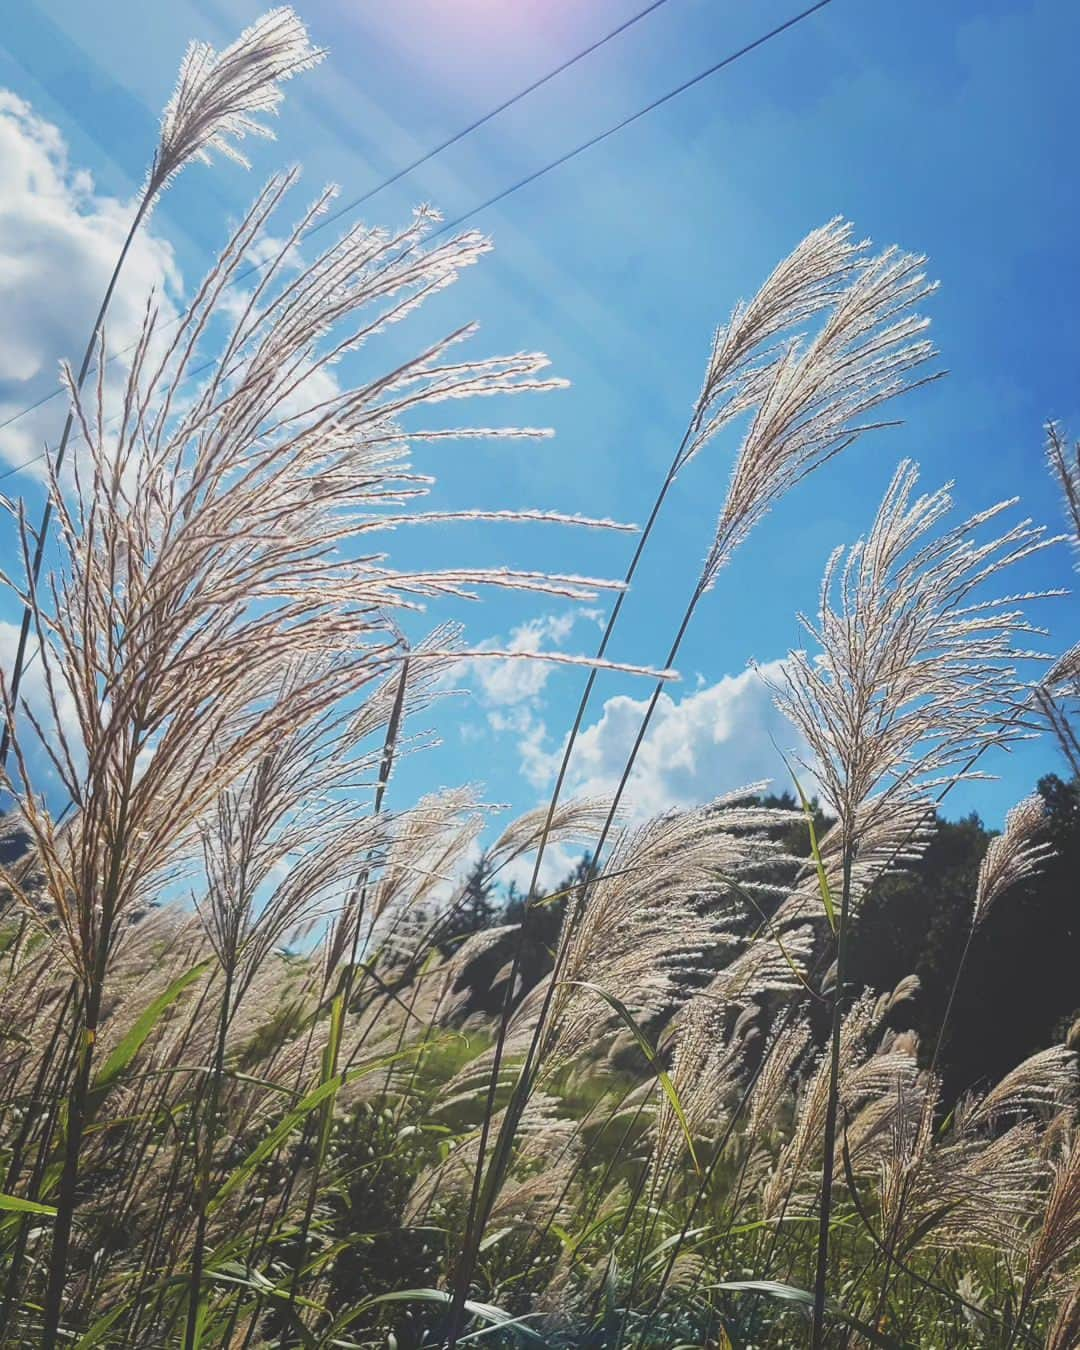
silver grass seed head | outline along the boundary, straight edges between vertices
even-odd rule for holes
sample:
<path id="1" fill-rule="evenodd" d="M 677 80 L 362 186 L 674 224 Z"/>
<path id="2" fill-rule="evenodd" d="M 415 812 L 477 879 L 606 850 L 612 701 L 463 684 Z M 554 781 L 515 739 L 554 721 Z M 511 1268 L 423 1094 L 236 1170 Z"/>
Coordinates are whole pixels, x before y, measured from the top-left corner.
<path id="1" fill-rule="evenodd" d="M 852 225 L 838 217 L 810 233 L 774 270 L 749 302 L 740 302 L 715 335 L 703 383 L 678 465 L 680 471 L 718 432 L 734 418 L 756 406 L 767 389 L 778 362 L 777 339 L 797 326 L 814 319 L 834 302 L 866 247 L 866 242 L 852 243 Z"/>
<path id="2" fill-rule="evenodd" d="M 876 424 L 867 418 L 880 405 L 930 378 L 917 372 L 936 354 L 932 343 L 920 336 L 928 324 L 912 311 L 935 287 L 921 271 L 926 259 L 891 248 L 876 257 L 862 258 L 833 275 L 844 275 L 844 285 L 824 291 L 830 301 L 818 333 L 789 339 L 774 360 L 758 372 L 750 425 L 739 451 L 712 545 L 705 560 L 700 586 L 707 590 L 739 544 L 785 492 Z"/>
<path id="3" fill-rule="evenodd" d="M 1074 1099 L 1076 1094 L 1076 1055 L 1064 1045 L 1056 1045 L 1031 1056 L 1008 1073 L 980 1099 L 970 1104 L 963 1114 L 963 1129 L 969 1132 L 1003 1117 L 1030 1115 L 1038 1111 L 1060 1107 Z"/>
<path id="4" fill-rule="evenodd" d="M 1033 794 L 1016 805 L 1008 812 L 1003 832 L 990 841 L 980 867 L 976 890 L 974 921 L 977 926 L 984 920 L 992 905 L 1007 891 L 1036 875 L 1054 853 L 1052 845 L 1041 837 L 1048 821 L 1045 804 L 1040 794 Z"/>
<path id="5" fill-rule="evenodd" d="M 247 168 L 248 162 L 236 144 L 248 134 L 272 139 L 273 133 L 258 115 L 276 113 L 282 99 L 281 83 L 322 60 L 326 52 L 311 45 L 304 25 L 290 7 L 278 7 L 266 13 L 242 33 L 233 44 L 219 52 L 205 42 L 192 42 L 184 56 L 175 90 L 163 114 L 159 142 L 147 184 L 147 197 L 154 197 L 191 158 L 209 164 L 213 149 Z"/>
<path id="6" fill-rule="evenodd" d="M 964 763 L 986 745 L 1018 738 L 1026 733 L 1016 716 L 1028 688 L 1016 667 L 1037 655 L 1017 645 L 1017 639 L 1037 631 L 1018 605 L 1033 595 L 980 599 L 980 587 L 1007 568 L 1055 542 L 1025 520 L 986 542 L 976 542 L 976 531 L 1012 503 L 1002 503 L 942 532 L 936 529 L 952 504 L 947 488 L 914 499 L 917 467 L 904 461 L 894 476 L 869 534 L 845 554 L 837 549 L 825 570 L 817 621 L 802 620 L 820 654 L 791 653 L 774 688 L 778 706 L 803 734 L 814 755 L 813 768 L 825 798 L 849 837 L 855 837 L 858 818 L 928 802 L 934 788 L 965 772 Z"/>

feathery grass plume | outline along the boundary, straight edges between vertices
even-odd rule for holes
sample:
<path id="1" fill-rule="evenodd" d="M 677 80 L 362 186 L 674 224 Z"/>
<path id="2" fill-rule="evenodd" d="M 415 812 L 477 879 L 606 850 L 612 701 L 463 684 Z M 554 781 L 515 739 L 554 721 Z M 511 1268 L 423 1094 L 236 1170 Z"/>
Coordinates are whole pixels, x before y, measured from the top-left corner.
<path id="1" fill-rule="evenodd" d="M 828 1055 L 819 1058 L 801 1090 L 792 1131 L 781 1149 L 762 1195 L 762 1213 L 770 1219 L 787 1212 L 806 1214 L 812 1213 L 822 1157 L 822 1142 L 830 1094 L 830 1060 Z M 867 1051 L 867 1041 L 875 1025 L 875 997 L 868 993 L 855 1002 L 844 1017 L 841 1036 L 841 1096 L 849 1111 L 894 1082 L 898 1070 L 905 1078 L 915 1070 L 910 1056 L 889 1057 L 889 1062 L 875 1064 Z M 824 1165 L 831 1172 L 833 1160 L 826 1158 Z"/>
<path id="2" fill-rule="evenodd" d="M 1080 642 L 1069 649 L 1050 667 L 1043 680 L 1043 686 L 1050 691 L 1074 692 L 1080 682 Z"/>
<path id="3" fill-rule="evenodd" d="M 894 476 L 869 534 L 846 553 L 835 550 L 824 575 L 817 623 L 801 616 L 803 626 L 821 650 L 813 659 L 804 651 L 791 653 L 774 685 L 778 705 L 805 737 L 815 757 L 813 767 L 824 797 L 850 842 L 872 817 L 926 800 L 929 790 L 956 777 L 956 768 L 987 744 L 998 744 L 1025 734 L 1022 727 L 1005 720 L 1020 706 L 1026 688 L 1016 664 L 1037 655 L 1014 645 L 1017 637 L 1041 632 L 1025 618 L 1019 603 L 1060 592 L 977 600 L 979 588 L 1007 568 L 1054 543 L 1042 528 L 1023 521 L 997 538 L 976 544 L 974 533 L 1014 503 L 1003 502 L 927 539 L 952 506 L 947 488 L 912 500 L 918 469 L 905 461 Z"/>
<path id="4" fill-rule="evenodd" d="M 280 84 L 321 61 L 326 51 L 312 47 L 305 27 L 290 7 L 279 7 L 259 17 L 233 44 L 218 53 L 206 42 L 191 42 L 184 57 L 175 90 L 163 114 L 159 141 L 147 182 L 146 195 L 152 199 L 192 158 L 208 164 L 214 150 L 244 167 L 251 167 L 235 143 L 250 135 L 273 139 L 273 132 L 258 116 L 276 113 L 284 96 Z"/>
<path id="5" fill-rule="evenodd" d="M 1007 891 L 1036 875 L 1054 852 L 1052 844 L 1038 836 L 1044 833 L 1047 823 L 1045 803 L 1040 795 L 1033 794 L 1015 805 L 1007 814 L 1004 831 L 991 839 L 979 869 L 975 900 L 974 921 L 977 926 L 983 921 L 993 904 Z"/>
<path id="6" fill-rule="evenodd" d="M 1047 1169 L 1044 1156 L 1054 1124 L 1040 1135 L 1037 1116 L 1056 1102 L 1072 1095 L 1073 1070 L 1067 1069 L 1062 1054 L 1037 1055 L 987 1094 L 988 1110 L 981 1103 L 961 1102 L 944 1139 L 935 1128 L 938 1084 L 931 1074 L 921 1081 L 934 1089 L 924 1094 L 921 1111 L 898 1120 L 880 1170 L 879 1203 L 889 1265 L 902 1254 L 908 1260 L 920 1246 L 952 1252 L 962 1247 L 996 1253 L 1013 1268 L 1030 1248 L 1029 1221 L 1046 1189 Z M 1010 1128 L 1002 1132 L 1001 1120 L 1010 1115 L 1020 1117 Z"/>
<path id="7" fill-rule="evenodd" d="M 116 430 L 106 427 L 102 370 L 89 406 L 69 378 L 73 409 L 87 446 L 68 486 L 52 471 L 50 498 L 60 525 L 59 563 L 43 587 L 33 581 L 33 537 L 20 513 L 20 535 L 29 586 L 15 590 L 30 609 L 41 652 L 48 711 L 13 737 L 18 769 L 5 777 L 42 883 L 31 890 L 9 865 L 2 874 L 10 892 L 68 962 L 80 986 L 84 1043 L 68 1106 L 70 1122 L 47 1300 L 46 1343 L 54 1343 L 63 1294 L 87 1095 L 110 963 L 123 924 L 151 901 L 210 871 L 210 927 L 221 950 L 254 943 L 255 958 L 332 889 L 333 851 L 295 865 L 253 927 L 254 882 L 288 830 L 274 794 L 297 801 L 296 765 L 283 760 L 284 746 L 310 759 L 327 752 L 326 729 L 344 726 L 347 704 L 383 681 L 402 659 L 393 610 L 477 584 L 593 595 L 579 578 L 495 570 L 406 573 L 375 553 L 353 556 L 342 546 L 383 509 L 400 523 L 402 502 L 425 490 L 409 469 L 398 416 L 432 401 L 555 387 L 540 355 L 447 360 L 446 351 L 471 333 L 462 328 L 355 388 L 328 383 L 330 364 L 445 286 L 488 247 L 471 232 L 425 249 L 426 212 L 396 235 L 357 226 L 296 272 L 278 252 L 243 305 L 232 305 L 232 285 L 292 180 L 273 179 L 241 222 L 160 357 L 151 355 L 157 315 L 148 307 Z M 375 843 L 371 827 L 330 804 L 328 778 L 310 799 L 341 846 L 338 857 L 358 865 Z M 69 826 L 59 829 L 35 791 L 26 752 L 35 737 L 77 810 Z M 176 397 L 210 323 L 231 314 L 233 322 L 211 373 L 193 399 Z M 255 802 L 265 821 L 259 862 L 238 896 L 232 883 L 241 854 L 242 816 Z M 384 872 L 371 910 L 377 921 L 403 887 Z M 315 216 L 308 211 L 290 239 L 299 243 Z M 16 707 L 4 689 L 7 724 L 15 731 Z M 271 793 L 265 776 L 273 764 L 284 777 Z M 325 772 L 349 772 L 329 753 Z M 408 888 L 414 899 L 434 882 Z M 443 876 L 438 856 L 426 867 Z"/>
<path id="8" fill-rule="evenodd" d="M 798 1067 L 805 1059 L 811 1043 L 811 1030 L 809 1022 L 804 1019 L 797 1019 L 775 1031 L 768 1042 L 763 1057 L 761 1070 L 754 1083 L 746 1112 L 745 1131 L 748 1138 L 763 1144 L 777 1125 L 781 1109 L 794 1087 Z"/>
<path id="9" fill-rule="evenodd" d="M 921 1112 L 930 1085 L 919 1076 L 917 1061 L 917 1041 L 897 1037 L 866 1062 L 863 1075 L 866 1095 L 861 1105 L 845 1112 L 842 1136 L 843 1161 L 836 1171 L 862 1179 L 878 1179 L 882 1162 L 890 1151 L 892 1133 L 903 1118 L 916 1118 Z"/>
<path id="10" fill-rule="evenodd" d="M 913 374 L 935 355 L 932 343 L 920 337 L 928 322 L 909 311 L 935 289 L 921 271 L 926 259 L 893 248 L 854 267 L 851 279 L 835 298 L 820 331 L 811 338 L 790 340 L 759 386 L 760 397 L 739 454 L 703 572 L 703 586 L 709 589 L 737 546 L 787 490 L 849 444 L 869 426 L 860 420 L 885 402 L 927 379 Z"/>
<path id="11" fill-rule="evenodd" d="M 1033 691 L 1035 704 L 1045 721 L 1074 777 L 1080 777 L 1080 742 L 1075 724 L 1078 698 L 1080 698 L 1080 643 L 1064 653 L 1047 673 L 1041 684 Z"/>
<path id="12" fill-rule="evenodd" d="M 515 1173 L 510 1184 L 502 1189 L 491 1214 L 494 1223 L 528 1224 L 538 1227 L 541 1222 L 565 1224 L 574 1210 L 572 1190 L 583 1148 L 579 1123 L 554 1113 L 547 1122 L 528 1134 L 515 1159 Z"/>
<path id="13" fill-rule="evenodd" d="M 327 716 L 322 710 L 312 721 L 299 721 L 240 778 L 219 794 L 212 819 L 200 829 L 208 894 L 198 907 L 224 975 L 216 1045 L 212 1053 L 205 1130 L 195 1132 L 199 1183 L 194 1203 L 198 1221 L 192 1247 L 187 1342 L 195 1341 L 209 1213 L 208 1208 L 217 1139 L 217 1125 L 229 1030 L 254 978 L 286 934 L 341 907 L 359 871 L 371 861 L 382 835 L 382 821 L 355 792 L 381 755 L 364 760 L 352 753 L 355 741 L 347 734 L 352 715 Z M 318 677 L 318 667 L 309 659 L 284 672 L 282 698 L 288 700 L 295 689 Z M 302 1081 L 303 1059 L 296 1075 Z"/>
<path id="14" fill-rule="evenodd" d="M 1035 1053 L 1008 1073 L 978 1100 L 964 1103 L 956 1109 L 957 1130 L 971 1130 L 1010 1115 L 1031 1114 L 1038 1110 L 1057 1110 L 1075 1098 L 1077 1091 L 1077 1056 L 1062 1044 Z"/>
<path id="15" fill-rule="evenodd" d="M 921 989 L 921 982 L 918 976 L 913 973 L 902 978 L 892 990 L 881 994 L 876 1005 L 875 1014 L 877 1020 L 881 1021 L 900 1004 L 918 996 Z M 898 1033 L 892 1032 L 887 1034 L 895 1035 Z"/>
<path id="16" fill-rule="evenodd" d="M 1053 543 L 1042 529 L 1024 521 L 997 538 L 976 543 L 976 532 L 1013 503 L 1001 503 L 933 536 L 952 504 L 947 488 L 912 500 L 918 469 L 906 460 L 898 467 L 868 535 L 847 551 L 835 550 L 824 574 L 817 624 L 800 616 L 821 654 L 791 653 L 774 685 L 777 704 L 802 733 L 814 755 L 813 769 L 826 803 L 836 815 L 842 856 L 840 917 L 832 1035 L 832 1083 L 825 1125 L 826 1155 L 831 1159 L 835 1146 L 840 1029 L 859 825 L 914 807 L 930 815 L 932 790 L 970 774 L 970 762 L 990 744 L 1001 744 L 1026 734 L 1015 718 L 1027 688 L 1016 666 L 1035 655 L 1016 646 L 1016 637 L 1037 632 L 1017 606 L 1036 595 L 983 599 L 981 589 L 1002 571 Z M 821 1208 L 813 1335 L 814 1350 L 822 1346 L 832 1167 L 826 1166 Z"/>
<path id="17" fill-rule="evenodd" d="M 948 995 L 929 1069 L 932 1075 L 936 1066 L 976 932 L 993 903 L 1012 886 L 1036 873 L 1053 851 L 1048 844 L 1037 842 L 1036 837 L 1045 826 L 1045 808 L 1041 798 L 1036 795 L 1021 802 L 1007 815 L 1005 832 L 991 841 L 980 866 L 972 917 Z M 991 1118 L 997 1112 L 1006 1113 L 1021 1103 L 1023 1091 L 1032 1091 L 1041 1083 L 1047 1098 L 1053 1100 L 1066 1089 L 1065 1079 L 1071 1076 L 1063 1067 L 1060 1055 L 1065 1047 L 1055 1047 L 1041 1056 L 1035 1056 L 1008 1076 L 979 1103 L 963 1100 L 957 1107 L 958 1122 L 970 1116 L 976 1121 Z M 878 1303 L 883 1307 L 888 1288 L 891 1255 L 891 1246 Z M 898 1236 L 904 1202 L 902 1193 L 897 1199 L 894 1232 Z M 1045 1072 L 1045 1082 L 1039 1078 Z"/>
<path id="18" fill-rule="evenodd" d="M 654 1124 L 652 1149 L 649 1165 L 649 1195 L 651 1204 L 666 1188 L 687 1149 L 687 1136 L 694 1139 L 721 1125 L 730 1104 L 730 1098 L 738 1082 L 743 1049 L 742 1039 L 734 1033 L 728 1037 L 722 1012 L 711 999 L 699 996 L 690 1000 L 681 1013 L 671 1064 L 670 1081 L 680 1106 L 681 1116 L 668 1094 L 662 1095 Z"/>
<path id="19" fill-rule="evenodd" d="M 1026 1226 L 1045 1188 L 1046 1168 L 1037 1151 L 1038 1130 L 1031 1122 L 1022 1122 L 991 1138 L 963 1139 L 934 1148 L 927 1154 L 928 1166 L 904 1201 L 905 1230 L 900 1249 L 917 1244 L 947 1250 L 961 1244 L 974 1248 L 983 1247 L 1013 1260 L 1023 1250 Z M 883 1210 L 886 1220 L 892 1216 Z"/>
<path id="20" fill-rule="evenodd" d="M 815 932 L 809 924 L 786 932 L 782 937 L 757 935 L 751 938 L 737 955 L 711 979 L 704 992 L 717 1006 L 743 1005 L 748 1000 L 769 994 L 790 993 L 805 987 L 805 970 L 811 960 Z M 752 922 L 757 916 L 755 911 L 749 916 Z"/>
<path id="21" fill-rule="evenodd" d="M 378 847 L 382 836 L 380 821 L 368 815 L 362 800 L 350 795 L 364 782 L 365 761 L 346 756 L 353 743 L 329 733 L 322 716 L 312 723 L 296 725 L 217 798 L 212 818 L 200 827 L 206 887 L 205 900 L 195 902 L 222 968 L 235 971 L 238 1000 L 262 962 L 291 931 L 340 908 L 355 874 Z"/>
<path id="22" fill-rule="evenodd" d="M 814 320 L 836 303 L 853 274 L 865 263 L 867 241 L 852 242 L 852 224 L 836 217 L 804 238 L 771 274 L 751 300 L 737 304 L 727 322 L 715 333 L 701 390 L 674 470 L 678 472 L 721 430 L 735 418 L 757 406 L 784 357 L 792 329 Z"/>
<path id="23" fill-rule="evenodd" d="M 855 263 L 853 254 L 845 252 L 843 265 L 833 255 L 826 280 L 812 286 L 795 307 L 800 319 L 822 308 L 828 309 L 820 334 L 804 343 L 794 338 L 778 358 L 757 369 L 753 383 L 756 410 L 740 453 L 712 548 L 665 665 L 673 663 L 695 607 L 739 542 L 784 491 L 864 431 L 855 419 L 909 386 L 907 374 L 929 359 L 934 349 L 926 340 L 912 340 L 925 324 L 906 312 L 930 290 L 919 270 L 922 261 L 890 250 L 878 258 Z M 659 694 L 656 690 L 634 746 L 640 745 Z M 617 807 L 632 768 L 633 750 L 613 806 Z M 706 380 L 705 394 L 718 385 L 715 376 Z"/>
<path id="24" fill-rule="evenodd" d="M 813 950 L 813 931 L 808 927 L 787 933 L 782 942 L 773 938 L 754 937 L 704 988 L 693 994 L 673 1019 L 677 1038 L 670 1075 L 684 1112 L 685 1123 L 679 1120 L 669 1097 L 661 1099 L 655 1127 L 651 1168 L 654 1192 L 666 1184 L 684 1147 L 687 1130 L 692 1136 L 724 1122 L 727 1102 L 739 1081 L 739 1072 L 747 1047 L 761 1036 L 754 1020 L 761 1010 L 755 1000 L 770 994 L 790 994 L 800 987 Z M 798 1028 L 791 1028 L 796 1033 L 781 1050 L 775 1068 L 781 1079 L 786 1081 L 785 1057 L 798 1041 Z M 728 1033 L 725 1028 L 732 1012 L 741 1008 Z"/>
<path id="25" fill-rule="evenodd" d="M 720 878 L 730 878 L 752 891 L 763 869 L 782 855 L 778 844 L 765 831 L 787 821 L 789 814 L 747 804 L 751 792 L 743 788 L 695 810 L 658 817 L 642 826 L 626 829 L 613 847 L 606 867 L 592 885 L 577 925 L 564 925 L 556 960 L 558 975 L 544 1047 L 543 1061 L 558 1061 L 588 1045 L 610 1018 L 599 1007 L 595 993 L 580 985 L 586 981 L 623 1000 L 636 1015 L 651 1015 L 672 1005 L 701 962 L 703 953 L 734 939 L 727 930 L 742 904 Z M 716 913 L 717 900 L 728 913 Z"/>
<path id="26" fill-rule="evenodd" d="M 535 849 L 542 840 L 551 843 L 567 843 L 585 846 L 592 842 L 601 829 L 609 808 L 609 801 L 605 798 L 576 798 L 559 807 L 548 822 L 546 807 L 536 807 L 522 815 L 509 824 L 486 851 L 485 857 L 495 873 L 509 862 Z"/>

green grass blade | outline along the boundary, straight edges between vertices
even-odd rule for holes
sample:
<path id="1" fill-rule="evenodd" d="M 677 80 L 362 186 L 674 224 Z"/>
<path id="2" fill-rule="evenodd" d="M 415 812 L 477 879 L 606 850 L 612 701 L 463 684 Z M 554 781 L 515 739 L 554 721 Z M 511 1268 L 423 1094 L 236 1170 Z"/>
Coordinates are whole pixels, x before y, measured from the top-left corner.
<path id="1" fill-rule="evenodd" d="M 792 778 L 808 828 L 811 850 L 816 870 L 820 893 L 829 923 L 833 933 L 837 932 L 836 912 L 819 844 L 814 818 L 814 812 L 790 763 L 784 757 L 784 762 Z"/>
<path id="2" fill-rule="evenodd" d="M 336 1075 L 344 1021 L 344 995 L 338 994 L 332 1001 L 328 1039 L 323 1052 L 321 1078 L 322 1083 L 329 1083 Z M 316 1178 L 321 1174 L 329 1146 L 332 1127 L 335 1091 L 322 1102 L 315 1165 Z"/>
<path id="3" fill-rule="evenodd" d="M 91 1085 L 91 1112 L 109 1088 L 134 1059 L 163 1014 L 195 980 L 201 977 L 212 963 L 208 959 L 191 968 L 176 979 L 145 1009 L 130 1029 L 101 1065 Z"/>
<path id="4" fill-rule="evenodd" d="M 783 1301 L 789 1301 L 804 1307 L 813 1308 L 814 1294 L 800 1288 L 772 1280 L 747 1280 L 717 1283 L 708 1286 L 710 1291 L 739 1292 L 755 1293 Z M 909 1343 L 896 1341 L 847 1313 L 830 1299 L 826 1304 L 828 1315 L 833 1319 L 849 1327 L 870 1344 L 878 1347 L 882 1350 L 915 1350 Z"/>
<path id="5" fill-rule="evenodd" d="M 346 1347 L 350 1350 L 363 1350 L 358 1344 L 340 1339 L 340 1333 L 372 1307 L 386 1303 L 403 1302 L 432 1302 L 448 1305 L 453 1301 L 452 1295 L 443 1290 L 431 1288 L 412 1288 L 370 1296 L 340 1316 L 328 1334 L 325 1344 L 336 1347 Z M 529 1340 L 542 1345 L 545 1341 L 520 1319 L 494 1305 L 466 1299 L 464 1306 L 467 1313 L 487 1323 L 492 1327 L 505 1328 L 512 1326 Z"/>
<path id="6" fill-rule="evenodd" d="M 0 1192 L 0 1210 L 12 1211 L 16 1213 L 33 1214 L 44 1216 L 55 1216 L 57 1211 L 54 1207 Z"/>
<path id="7" fill-rule="evenodd" d="M 570 983 L 589 990 L 604 1000 L 616 1013 L 632 1033 L 638 1046 L 656 1075 L 675 1113 L 684 1134 L 695 1170 L 700 1176 L 701 1168 L 696 1153 L 687 1118 L 676 1089 L 669 1075 L 660 1064 L 656 1050 L 637 1024 L 631 1013 L 621 1001 L 600 987 L 588 981 L 571 981 Z"/>
<path id="8" fill-rule="evenodd" d="M 512 1324 L 529 1338 L 542 1343 L 541 1338 L 527 1326 L 522 1325 L 520 1319 L 494 1305 L 466 1299 L 465 1308 L 468 1313 L 494 1326 L 506 1327 Z M 390 1292 L 375 1296 L 365 1301 L 366 1306 L 401 1301 L 437 1302 L 447 1304 L 452 1303 L 452 1296 L 444 1290 L 416 1288 Z"/>

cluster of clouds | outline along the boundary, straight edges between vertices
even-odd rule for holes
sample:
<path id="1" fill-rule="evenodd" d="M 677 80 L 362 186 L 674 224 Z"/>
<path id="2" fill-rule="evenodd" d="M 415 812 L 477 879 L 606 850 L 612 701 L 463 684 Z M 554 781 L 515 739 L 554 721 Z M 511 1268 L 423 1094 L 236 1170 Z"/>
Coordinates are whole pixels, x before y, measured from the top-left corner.
<path id="1" fill-rule="evenodd" d="M 783 756 L 807 751 L 797 734 L 774 705 L 771 687 L 781 676 L 782 662 L 775 661 L 709 682 L 699 675 L 692 690 L 671 685 L 661 693 L 627 788 L 625 803 L 633 816 L 643 817 L 676 807 L 690 807 L 763 779 L 771 779 L 779 791 L 790 785 Z M 552 787 L 565 750 L 566 738 L 549 730 L 545 690 L 552 667 L 541 661 L 473 661 L 470 680 L 485 716 L 488 732 L 512 744 L 522 778 L 543 797 Z M 648 705 L 649 693 L 639 697 L 620 693 L 605 700 L 578 733 L 566 779 L 568 793 L 601 796 L 614 793 Z M 603 624 L 597 610 L 579 609 L 560 614 L 540 616 L 513 629 L 504 650 L 535 653 L 563 648 L 579 624 Z M 466 723 L 465 740 L 483 733 Z"/>
<path id="2" fill-rule="evenodd" d="M 13 93 L 0 88 L 0 314 L 0 424 L 56 389 L 62 359 L 77 367 L 135 209 L 135 203 L 99 193 L 90 174 L 71 165 L 65 140 L 59 130 Z M 107 342 L 110 353 L 130 346 L 138 336 L 148 294 L 155 292 L 160 318 L 166 323 L 175 315 L 181 280 L 171 245 L 154 231 L 152 220 L 138 232 L 124 265 L 123 282 L 113 299 L 107 322 Z M 45 444 L 56 441 L 65 410 L 62 398 L 55 398 L 0 430 L 0 457 L 13 466 L 38 458 Z M 123 376 L 121 362 L 109 367 L 109 384 L 114 392 Z"/>
<path id="3" fill-rule="evenodd" d="M 782 662 L 776 661 L 710 682 L 699 676 L 697 689 L 679 695 L 662 691 L 627 786 L 626 803 L 634 815 L 647 816 L 666 810 L 696 806 L 726 792 L 770 778 L 779 791 L 790 785 L 782 754 L 802 748 L 793 744 L 797 735 L 774 705 L 770 684 L 780 676 Z M 648 706 L 649 699 L 618 695 L 604 701 L 598 717 L 579 732 L 569 766 L 569 785 L 576 794 L 608 794 L 615 790 Z M 527 770 L 538 785 L 552 782 L 566 743 L 544 753 L 529 752 Z"/>
<path id="4" fill-rule="evenodd" d="M 471 663 L 472 678 L 486 705 L 493 709 L 526 708 L 536 704 L 546 685 L 552 669 L 551 665 L 541 660 L 480 660 Z M 506 643 L 492 643 L 501 650 L 524 654 L 535 654 L 551 648 L 562 648 L 578 624 L 584 622 L 603 625 L 603 613 L 597 609 L 579 607 L 564 613 L 540 616 L 515 627 Z"/>

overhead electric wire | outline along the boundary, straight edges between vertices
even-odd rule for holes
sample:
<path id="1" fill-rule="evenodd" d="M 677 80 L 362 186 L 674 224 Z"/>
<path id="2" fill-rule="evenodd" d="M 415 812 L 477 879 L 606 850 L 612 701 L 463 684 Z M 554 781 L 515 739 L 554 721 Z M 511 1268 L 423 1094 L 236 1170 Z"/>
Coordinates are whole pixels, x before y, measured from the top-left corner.
<path id="1" fill-rule="evenodd" d="M 493 119 L 611 41 L 667 2 L 667 0 L 653 0 L 650 4 L 556 66 L 414 160 L 323 218 L 308 231 L 309 235 L 327 227 L 464 139 Z M 63 391 L 58 387 L 0 423 L 0 432 L 60 395 Z M 253 264 L 238 274 L 237 281 L 242 281 L 267 264 L 261 262 Z M 106 360 L 111 361 L 138 345 L 134 343 Z M 0 479 L 5 477 L 16 469 L 0 475 Z"/>
<path id="2" fill-rule="evenodd" d="M 599 133 L 591 137 L 435 230 L 427 238 L 434 238 L 453 229 L 604 141 L 706 79 L 732 64 L 827 6 L 832 0 L 818 0 L 816 2 Z M 625 30 L 667 1 L 656 1 L 522 90 L 421 157 L 319 222 L 309 233 L 314 233 L 371 198 L 514 104 Z M 0 432 L 63 391 L 58 389 L 0 423 Z M 48 449 L 0 473 L 0 482 L 44 459 Z M 215 365 L 212 359 L 191 370 L 186 378 L 191 379 Z M 258 270 L 264 264 L 255 264 L 238 276 L 240 281 Z M 39 652 L 36 648 L 27 664 L 31 664 Z M 106 359 L 114 360 L 130 347 Z"/>
<path id="3" fill-rule="evenodd" d="M 699 83 L 753 51 L 828 5 L 833 0 L 819 0 L 814 4 L 690 78 L 608 128 L 585 141 L 449 222 L 445 223 L 428 238 L 434 237 L 460 225 L 478 213 L 494 205 L 607 139 Z"/>
<path id="4" fill-rule="evenodd" d="M 819 0 L 811 5 L 605 129 L 582 142 L 441 226 L 426 238 L 434 238 L 455 228 L 601 143 L 693 87 L 764 45 L 827 6 L 833 0 Z M 413 163 L 344 206 L 314 227 L 311 234 L 374 196 L 379 192 L 495 116 L 662 4 L 666 0 L 656 0 L 653 4 L 505 102 Z M 57 389 L 0 423 L 1 431 L 59 395 L 63 390 Z M 46 450 L 0 473 L 0 482 L 46 458 Z M 189 372 L 188 380 L 208 370 L 215 362 L 211 359 Z M 237 279 L 244 279 L 263 264 L 255 264 Z M 106 359 L 111 361 L 124 351 Z"/>

